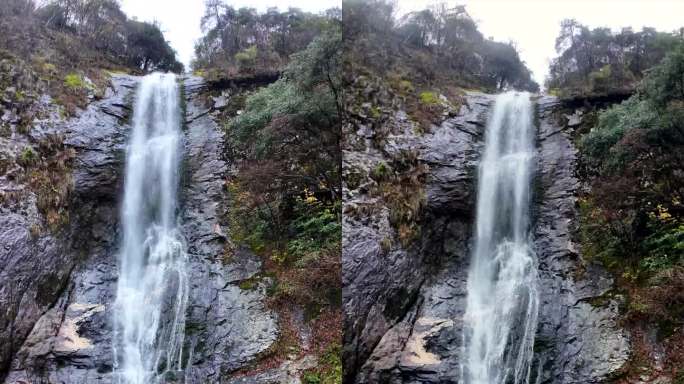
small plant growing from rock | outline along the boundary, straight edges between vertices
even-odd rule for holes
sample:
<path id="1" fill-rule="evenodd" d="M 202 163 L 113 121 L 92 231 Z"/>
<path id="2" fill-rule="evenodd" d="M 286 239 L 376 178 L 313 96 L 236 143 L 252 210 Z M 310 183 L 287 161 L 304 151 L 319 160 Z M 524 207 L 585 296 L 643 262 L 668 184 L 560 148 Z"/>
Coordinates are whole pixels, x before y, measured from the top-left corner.
<path id="1" fill-rule="evenodd" d="M 29 227 L 29 233 L 32 239 L 36 239 L 40 236 L 41 232 L 41 228 L 39 224 L 35 223 Z"/>
<path id="2" fill-rule="evenodd" d="M 388 164 L 383 161 L 381 161 L 372 169 L 370 173 L 370 177 L 377 182 L 381 182 L 389 179 L 393 173 L 392 169 Z"/>
<path id="3" fill-rule="evenodd" d="M 422 104 L 430 105 L 434 105 L 439 103 L 439 98 L 434 92 L 424 91 L 426 92 L 421 92 L 419 97 Z"/>
<path id="4" fill-rule="evenodd" d="M 75 73 L 72 73 L 65 76 L 64 83 L 65 86 L 73 90 L 84 89 L 88 87 L 88 86 L 84 80 L 80 75 Z"/>
<path id="5" fill-rule="evenodd" d="M 31 146 L 26 146 L 22 151 L 18 159 L 17 163 L 26 168 L 31 166 L 35 164 L 38 160 L 38 156 Z"/>
<path id="6" fill-rule="evenodd" d="M 253 66 L 257 56 L 257 49 L 256 44 L 235 54 L 234 57 L 240 69 L 252 67 Z"/>
<path id="7" fill-rule="evenodd" d="M 389 209 L 389 222 L 397 232 L 397 236 L 402 246 L 406 247 L 418 238 L 420 230 L 420 221 L 426 202 L 425 185 L 424 185 L 428 170 L 428 166 L 420 162 L 415 151 L 405 150 L 394 155 L 391 165 L 381 162 L 370 172 L 370 177 L 379 184 L 371 192 L 372 196 L 381 197 Z M 389 244 L 380 244 L 384 248 Z"/>
<path id="8" fill-rule="evenodd" d="M 382 251 L 386 254 L 387 253 L 391 250 L 392 244 L 392 240 L 388 237 L 384 237 L 380 242 L 380 246 Z"/>

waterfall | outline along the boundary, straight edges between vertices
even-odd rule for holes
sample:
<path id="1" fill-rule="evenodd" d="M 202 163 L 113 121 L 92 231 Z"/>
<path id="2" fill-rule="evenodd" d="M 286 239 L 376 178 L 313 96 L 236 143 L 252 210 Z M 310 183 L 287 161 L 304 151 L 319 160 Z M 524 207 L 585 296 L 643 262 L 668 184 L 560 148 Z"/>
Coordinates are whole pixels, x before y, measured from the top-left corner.
<path id="1" fill-rule="evenodd" d="M 119 273 L 114 314 L 114 373 L 116 382 L 127 384 L 159 383 L 180 373 L 185 327 L 185 310 L 188 297 L 185 244 L 177 225 L 177 196 L 180 153 L 180 121 L 179 92 L 175 75 L 155 73 L 144 77 L 137 92 L 133 120 L 133 126 L 127 150 L 124 196 L 121 217 L 123 233 L 119 262 Z"/>
<path id="2" fill-rule="evenodd" d="M 526 93 L 508 92 L 498 96 L 486 130 L 484 154 L 480 163 L 475 241 L 467 286 L 468 293 L 464 329 L 464 338 L 461 368 L 461 382 L 465 384 L 510 384 L 529 383 L 539 303 L 537 260 L 530 241 L 530 187 L 534 165 L 535 148 L 534 144 L 535 128 L 533 122 L 530 95 Z"/>

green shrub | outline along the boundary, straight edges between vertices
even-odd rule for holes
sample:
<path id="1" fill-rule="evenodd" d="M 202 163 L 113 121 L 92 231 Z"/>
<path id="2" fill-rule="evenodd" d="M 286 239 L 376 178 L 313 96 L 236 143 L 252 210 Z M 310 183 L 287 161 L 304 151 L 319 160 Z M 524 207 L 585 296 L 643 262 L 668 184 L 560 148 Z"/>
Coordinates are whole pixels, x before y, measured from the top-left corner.
<path id="1" fill-rule="evenodd" d="M 379 119 L 382 115 L 382 111 L 379 107 L 375 106 L 373 106 L 370 111 L 371 113 L 371 117 L 374 119 Z"/>
<path id="2" fill-rule="evenodd" d="M 303 373 L 302 378 L 303 383 L 308 384 L 342 384 L 342 378 L 341 346 L 337 343 L 332 343 L 319 357 L 319 365 L 316 369 L 309 370 Z"/>
<path id="3" fill-rule="evenodd" d="M 258 279 L 256 278 L 249 278 L 251 279 L 242 280 L 238 285 L 240 289 L 245 290 L 253 290 L 258 284 Z"/>
<path id="4" fill-rule="evenodd" d="M 342 372 L 341 349 L 340 344 L 333 344 L 325 352 L 321 359 L 322 362 L 327 369 L 324 371 L 322 379 L 322 384 L 341 384 Z"/>
<path id="5" fill-rule="evenodd" d="M 409 80 L 402 78 L 403 76 L 400 74 L 395 73 L 391 73 L 387 75 L 387 80 L 390 86 L 403 95 L 409 95 L 415 93 L 415 88 L 412 82 Z"/>
<path id="6" fill-rule="evenodd" d="M 649 255 L 641 261 L 642 268 L 652 272 L 671 268 L 676 265 L 684 263 L 684 223 L 675 223 L 677 224 L 662 227 L 654 230 L 653 234 L 646 238 L 644 245 Z"/>
<path id="7" fill-rule="evenodd" d="M 21 166 L 28 167 L 35 164 L 38 160 L 38 156 L 36 152 L 34 151 L 32 147 L 28 146 L 26 146 L 22 151 L 19 157 L 18 162 Z"/>
<path id="8" fill-rule="evenodd" d="M 42 67 L 43 72 L 47 73 L 49 75 L 55 75 L 57 72 L 57 67 L 54 65 L 56 64 L 48 63 L 44 63 Z"/>
<path id="9" fill-rule="evenodd" d="M 433 92 L 425 91 L 420 93 L 419 98 L 421 103 L 427 105 L 434 105 L 439 103 L 440 101 L 438 95 Z"/>
<path id="10" fill-rule="evenodd" d="M 371 179 L 375 180 L 376 182 L 380 182 L 388 179 L 392 176 L 393 172 L 391 167 L 385 162 L 381 161 L 371 170 L 369 175 Z"/>
<path id="11" fill-rule="evenodd" d="M 228 216 L 231 239 L 238 244 L 246 244 L 254 253 L 260 253 L 265 250 L 268 237 L 267 234 L 271 232 L 271 223 L 269 219 L 270 209 L 266 206 L 258 206 L 251 209 L 251 202 L 252 198 L 251 194 L 247 191 L 237 182 L 230 182 L 227 187 L 231 197 L 229 214 Z"/>
<path id="12" fill-rule="evenodd" d="M 301 201 L 295 206 L 296 217 L 291 224 L 292 232 L 296 234 L 293 239 L 287 243 L 287 252 L 290 258 L 296 260 L 295 263 L 298 267 L 304 267 L 313 259 L 318 258 L 320 252 L 324 252 L 339 245 L 339 235 L 341 232 L 341 225 L 337 213 L 338 209 L 335 207 L 328 207 L 310 197 Z"/>
<path id="13" fill-rule="evenodd" d="M 684 158 L 684 44 L 680 44 L 650 71 L 639 87 L 639 92 L 622 103 L 600 112 L 596 126 L 579 141 L 582 167 L 591 184 L 591 193 L 580 200 L 580 227 L 579 231 L 583 254 L 586 258 L 598 260 L 627 280 L 638 280 L 677 268 L 684 262 L 684 219 L 681 207 L 681 194 L 684 184 L 679 174 Z M 594 80 L 611 76 L 611 68 L 605 67 L 590 77 Z"/>
<path id="14" fill-rule="evenodd" d="M 85 81 L 82 76 L 76 73 L 73 73 L 66 75 L 64 81 L 64 85 L 68 88 L 74 90 L 84 89 L 88 88 L 88 84 Z"/>
<path id="15" fill-rule="evenodd" d="M 235 59 L 237 63 L 241 68 L 251 66 L 253 65 L 256 59 L 257 53 L 257 49 L 256 44 L 250 47 L 239 52 L 234 55 L 234 59 Z"/>
<path id="16" fill-rule="evenodd" d="M 401 80 L 399 83 L 400 89 L 406 92 L 413 92 L 414 90 L 413 84 L 410 81 L 406 80 Z"/>
<path id="17" fill-rule="evenodd" d="M 645 100 L 638 97 L 633 97 L 619 105 L 613 106 L 600 114 L 597 126 L 588 134 L 580 140 L 579 146 L 586 165 L 606 174 L 621 171 L 629 160 L 634 158 L 635 153 L 630 147 L 618 145 L 628 132 L 636 130 L 652 130 L 659 124 L 662 117 L 655 105 L 649 100 Z"/>
<path id="18" fill-rule="evenodd" d="M 391 250 L 392 244 L 392 240 L 388 237 L 383 237 L 383 238 L 380 242 L 381 250 L 385 253 L 389 252 Z"/>
<path id="19" fill-rule="evenodd" d="M 316 372 L 305 372 L 301 378 L 303 383 L 306 384 L 321 384 L 321 380 L 319 374 Z"/>

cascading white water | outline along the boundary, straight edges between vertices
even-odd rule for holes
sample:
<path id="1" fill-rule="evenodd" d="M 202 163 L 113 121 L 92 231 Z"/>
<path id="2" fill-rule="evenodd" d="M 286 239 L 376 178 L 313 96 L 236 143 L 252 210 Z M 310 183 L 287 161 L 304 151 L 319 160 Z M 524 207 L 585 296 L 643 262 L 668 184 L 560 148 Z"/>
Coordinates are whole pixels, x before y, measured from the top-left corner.
<path id="1" fill-rule="evenodd" d="M 142 384 L 164 382 L 166 376 L 180 372 L 185 328 L 185 312 L 188 295 L 185 243 L 177 227 L 176 211 L 180 152 L 180 121 L 179 92 L 175 75 L 155 73 L 144 77 L 138 89 L 133 118 L 133 127 L 127 151 L 124 196 L 122 212 L 123 241 L 121 248 L 114 325 L 114 373 L 116 382 L 127 384 Z"/>
<path id="2" fill-rule="evenodd" d="M 480 163 L 475 241 L 467 287 L 467 306 L 464 321 L 464 350 L 461 367 L 461 382 L 465 384 L 510 384 L 529 383 L 539 303 L 537 260 L 530 244 L 530 186 L 532 179 L 535 151 L 534 143 L 535 129 L 532 116 L 532 106 L 529 93 L 508 92 L 498 96 L 485 135 L 485 150 Z"/>

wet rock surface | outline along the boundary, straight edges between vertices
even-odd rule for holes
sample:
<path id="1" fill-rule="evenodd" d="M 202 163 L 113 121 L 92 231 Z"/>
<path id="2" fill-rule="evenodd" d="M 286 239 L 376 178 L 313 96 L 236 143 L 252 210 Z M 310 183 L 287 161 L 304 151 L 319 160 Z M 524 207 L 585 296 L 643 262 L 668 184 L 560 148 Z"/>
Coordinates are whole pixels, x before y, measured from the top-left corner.
<path id="1" fill-rule="evenodd" d="M 458 115 L 425 134 L 414 134 L 401 112 L 394 118 L 398 128 L 388 139 L 383 151 L 345 152 L 345 172 L 353 168 L 368 171 L 388 154 L 406 148 L 417 148 L 421 162 L 428 165 L 427 207 L 419 239 L 406 249 L 396 242 L 387 250 L 381 242 L 396 235 L 389 221 L 389 209 L 357 189 L 345 189 L 345 207 L 375 207 L 372 215 L 345 215 L 343 225 L 343 269 L 345 324 L 345 382 L 374 383 L 457 383 L 470 242 L 474 212 L 476 166 L 492 96 L 472 93 Z M 0 375 L 7 382 L 112 383 L 112 305 L 116 287 L 119 204 L 131 101 L 139 78 L 115 75 L 104 99 L 93 103 L 77 117 L 68 121 L 48 118 L 38 122 L 32 136 L 61 131 L 76 154 L 71 224 L 60 233 L 31 235 L 30 226 L 40 220 L 35 195 L 27 194 L 18 209 L 0 208 Z M 188 383 L 264 383 L 297 382 L 296 373 L 314 363 L 308 359 L 290 361 L 275 369 L 236 378 L 231 373 L 251 362 L 276 341 L 278 334 L 275 315 L 264 306 L 265 281 L 246 291 L 239 283 L 258 274 L 261 262 L 249 252 L 231 247 L 223 220 L 223 177 L 229 166 L 220 156 L 223 139 L 218 126 L 198 96 L 207 86 L 198 78 L 185 79 L 187 111 L 181 223 L 188 247 L 191 288 L 185 349 L 188 362 L 185 374 Z M 578 251 L 570 235 L 575 216 L 575 150 L 566 132 L 550 119 L 556 100 L 544 97 L 538 101 L 540 118 L 538 183 L 541 191 L 537 199 L 534 235 L 540 266 L 542 303 L 537 338 L 536 367 L 542 367 L 540 383 L 602 383 L 622 367 L 629 356 L 629 339 L 617 325 L 619 302 L 605 295 L 613 285 L 606 272 L 592 265 L 581 271 Z M 11 180 L 0 178 L 3 191 L 10 190 Z"/>
<path id="2" fill-rule="evenodd" d="M 79 383 L 96 382 L 107 378 L 112 364 L 110 325 L 111 311 L 116 275 L 115 251 L 118 235 L 118 213 L 117 202 L 120 186 L 129 108 L 124 106 L 129 104 L 138 79 L 130 76 L 114 76 L 105 99 L 91 104 L 75 118 L 68 120 L 40 120 L 32 135 L 54 132 L 64 134 L 66 144 L 77 151 L 73 170 L 74 190 L 69 226 L 58 233 L 43 233 L 36 239 L 29 236 L 29 226 L 39 218 L 23 216 L 21 212 L 1 216 L 15 219 L 8 222 L 14 227 L 0 229 L 0 235 L 9 237 L 0 241 L 4 244 L 13 244 L 8 253 L 13 256 L 0 277 L 0 284 L 8 284 L 10 288 L 23 293 L 15 318 L 9 319 L 10 326 L 1 328 L 10 334 L 1 336 L 13 346 L 7 361 L 6 382 L 60 382 Z"/>
<path id="3" fill-rule="evenodd" d="M 476 189 L 476 168 L 489 109 L 493 104 L 494 96 L 471 93 L 458 115 L 422 137 L 409 133 L 389 138 L 386 151 L 405 142 L 420 149 L 420 159 L 431 166 L 426 187 L 428 208 L 421 230 L 421 240 L 406 249 L 396 244 L 388 251 L 383 251 L 381 241 L 393 231 L 387 219 L 388 207 L 382 207 L 380 215 L 356 218 L 345 215 L 343 225 L 343 273 L 345 317 L 345 383 L 459 383 L 463 319 L 467 292 L 466 288 Z M 576 215 L 575 198 L 578 182 L 574 175 L 576 151 L 563 127 L 556 126 L 551 115 L 558 102 L 552 98 L 542 98 L 537 102 L 540 119 L 538 184 L 540 192 L 535 201 L 534 242 L 540 262 L 541 302 L 533 381 L 541 367 L 540 383 L 602 383 L 616 373 L 626 362 L 629 354 L 629 342 L 625 332 L 618 327 L 618 304 L 614 299 L 600 300 L 612 287 L 612 281 L 599 267 L 591 265 L 580 273 L 582 262 L 570 235 Z M 376 163 L 384 155 L 370 151 L 351 151 L 345 154 L 345 169 Z M 377 203 L 361 194 L 346 190 L 345 204 L 358 206 Z"/>
<path id="4" fill-rule="evenodd" d="M 430 166 L 426 187 L 427 205 L 420 238 L 405 250 L 397 241 L 389 251 L 382 250 L 382 239 L 395 234 L 389 223 L 387 207 L 381 207 L 381 214 L 373 217 L 357 217 L 345 215 L 343 219 L 343 273 L 345 324 L 345 381 L 361 383 L 386 382 L 390 383 L 457 382 L 457 376 L 469 252 L 469 241 L 475 201 L 474 176 L 488 111 L 494 96 L 470 92 L 458 115 L 423 135 L 416 135 L 412 129 L 405 129 L 389 137 L 383 151 L 390 152 L 402 147 L 417 148 L 421 162 Z M 376 153 L 372 150 L 366 153 L 352 152 L 345 154 L 345 168 L 358 168 L 382 159 L 382 152 Z M 345 205 L 363 206 L 377 203 L 365 195 L 346 190 Z"/>
<path id="5" fill-rule="evenodd" d="M 228 379 L 225 383 L 228 384 L 301 384 L 301 374 L 304 370 L 316 367 L 318 363 L 313 355 L 307 355 L 298 359 L 285 361 L 278 367 L 254 374 L 245 376 Z"/>
<path id="6" fill-rule="evenodd" d="M 220 129 L 199 99 L 198 91 L 203 90 L 202 79 L 195 77 L 185 78 L 187 111 L 186 116 L 186 150 L 185 165 L 187 177 L 184 182 L 182 201 L 182 226 L 188 244 L 190 293 L 186 324 L 186 349 L 190 358 L 186 371 L 187 383 L 217 383 L 226 381 L 231 372 L 248 364 L 260 353 L 266 350 L 279 337 L 275 315 L 264 307 L 266 286 L 262 283 L 251 289 L 244 290 L 239 287 L 241 281 L 251 278 L 261 270 L 261 263 L 257 257 L 244 249 L 226 249 L 228 229 L 222 224 L 225 217 L 221 204 L 226 201 L 223 185 L 228 166 L 221 156 L 223 148 L 223 138 Z"/>
<path id="7" fill-rule="evenodd" d="M 612 288 L 612 281 L 608 274 L 598 266 L 590 265 L 583 269 L 578 247 L 572 240 L 571 234 L 577 217 L 576 193 L 580 183 L 574 174 L 576 163 L 576 151 L 564 127 L 558 127 L 551 114 L 558 105 L 558 101 L 551 97 L 542 97 L 537 103 L 540 120 L 539 133 L 539 159 L 538 180 L 541 192 L 537 199 L 536 207 L 537 213 L 534 235 L 534 242 L 539 262 L 541 285 L 540 295 L 541 301 L 539 322 L 536 343 L 538 352 L 536 357 L 538 365 L 543 366 L 540 383 L 600 383 L 618 372 L 628 360 L 630 348 L 627 333 L 616 325 L 619 317 L 618 303 L 615 299 L 593 300 L 606 294 Z"/>
<path id="8" fill-rule="evenodd" d="M 35 382 L 80 384 L 113 382 L 112 324 L 117 274 L 117 256 L 119 240 L 119 207 L 122 188 L 126 141 L 130 126 L 132 100 L 139 77 L 115 75 L 104 99 L 93 103 L 77 117 L 54 128 L 65 133 L 67 144 L 77 150 L 73 172 L 75 185 L 71 227 L 65 233 L 32 239 L 28 228 L 37 214 L 35 208 L 0 216 L 0 241 L 4 246 L 0 251 L 2 292 L 20 292 L 24 294 L 2 295 L 2 307 L 9 310 L 2 315 L 0 362 L 6 362 L 6 383 Z M 180 189 L 182 209 L 180 220 L 188 248 L 188 271 L 191 287 L 187 315 L 185 357 L 188 361 L 184 374 L 187 383 L 224 383 L 233 371 L 246 365 L 273 343 L 278 335 L 276 317 L 264 305 L 266 287 L 262 283 L 249 290 L 240 289 L 239 283 L 261 271 L 260 261 L 248 251 L 238 249 L 226 254 L 227 231 L 222 222 L 223 178 L 228 166 L 221 158 L 223 138 L 220 130 L 198 98 L 205 85 L 199 78 L 187 78 L 185 82 L 187 110 L 185 129 L 183 183 Z"/>

